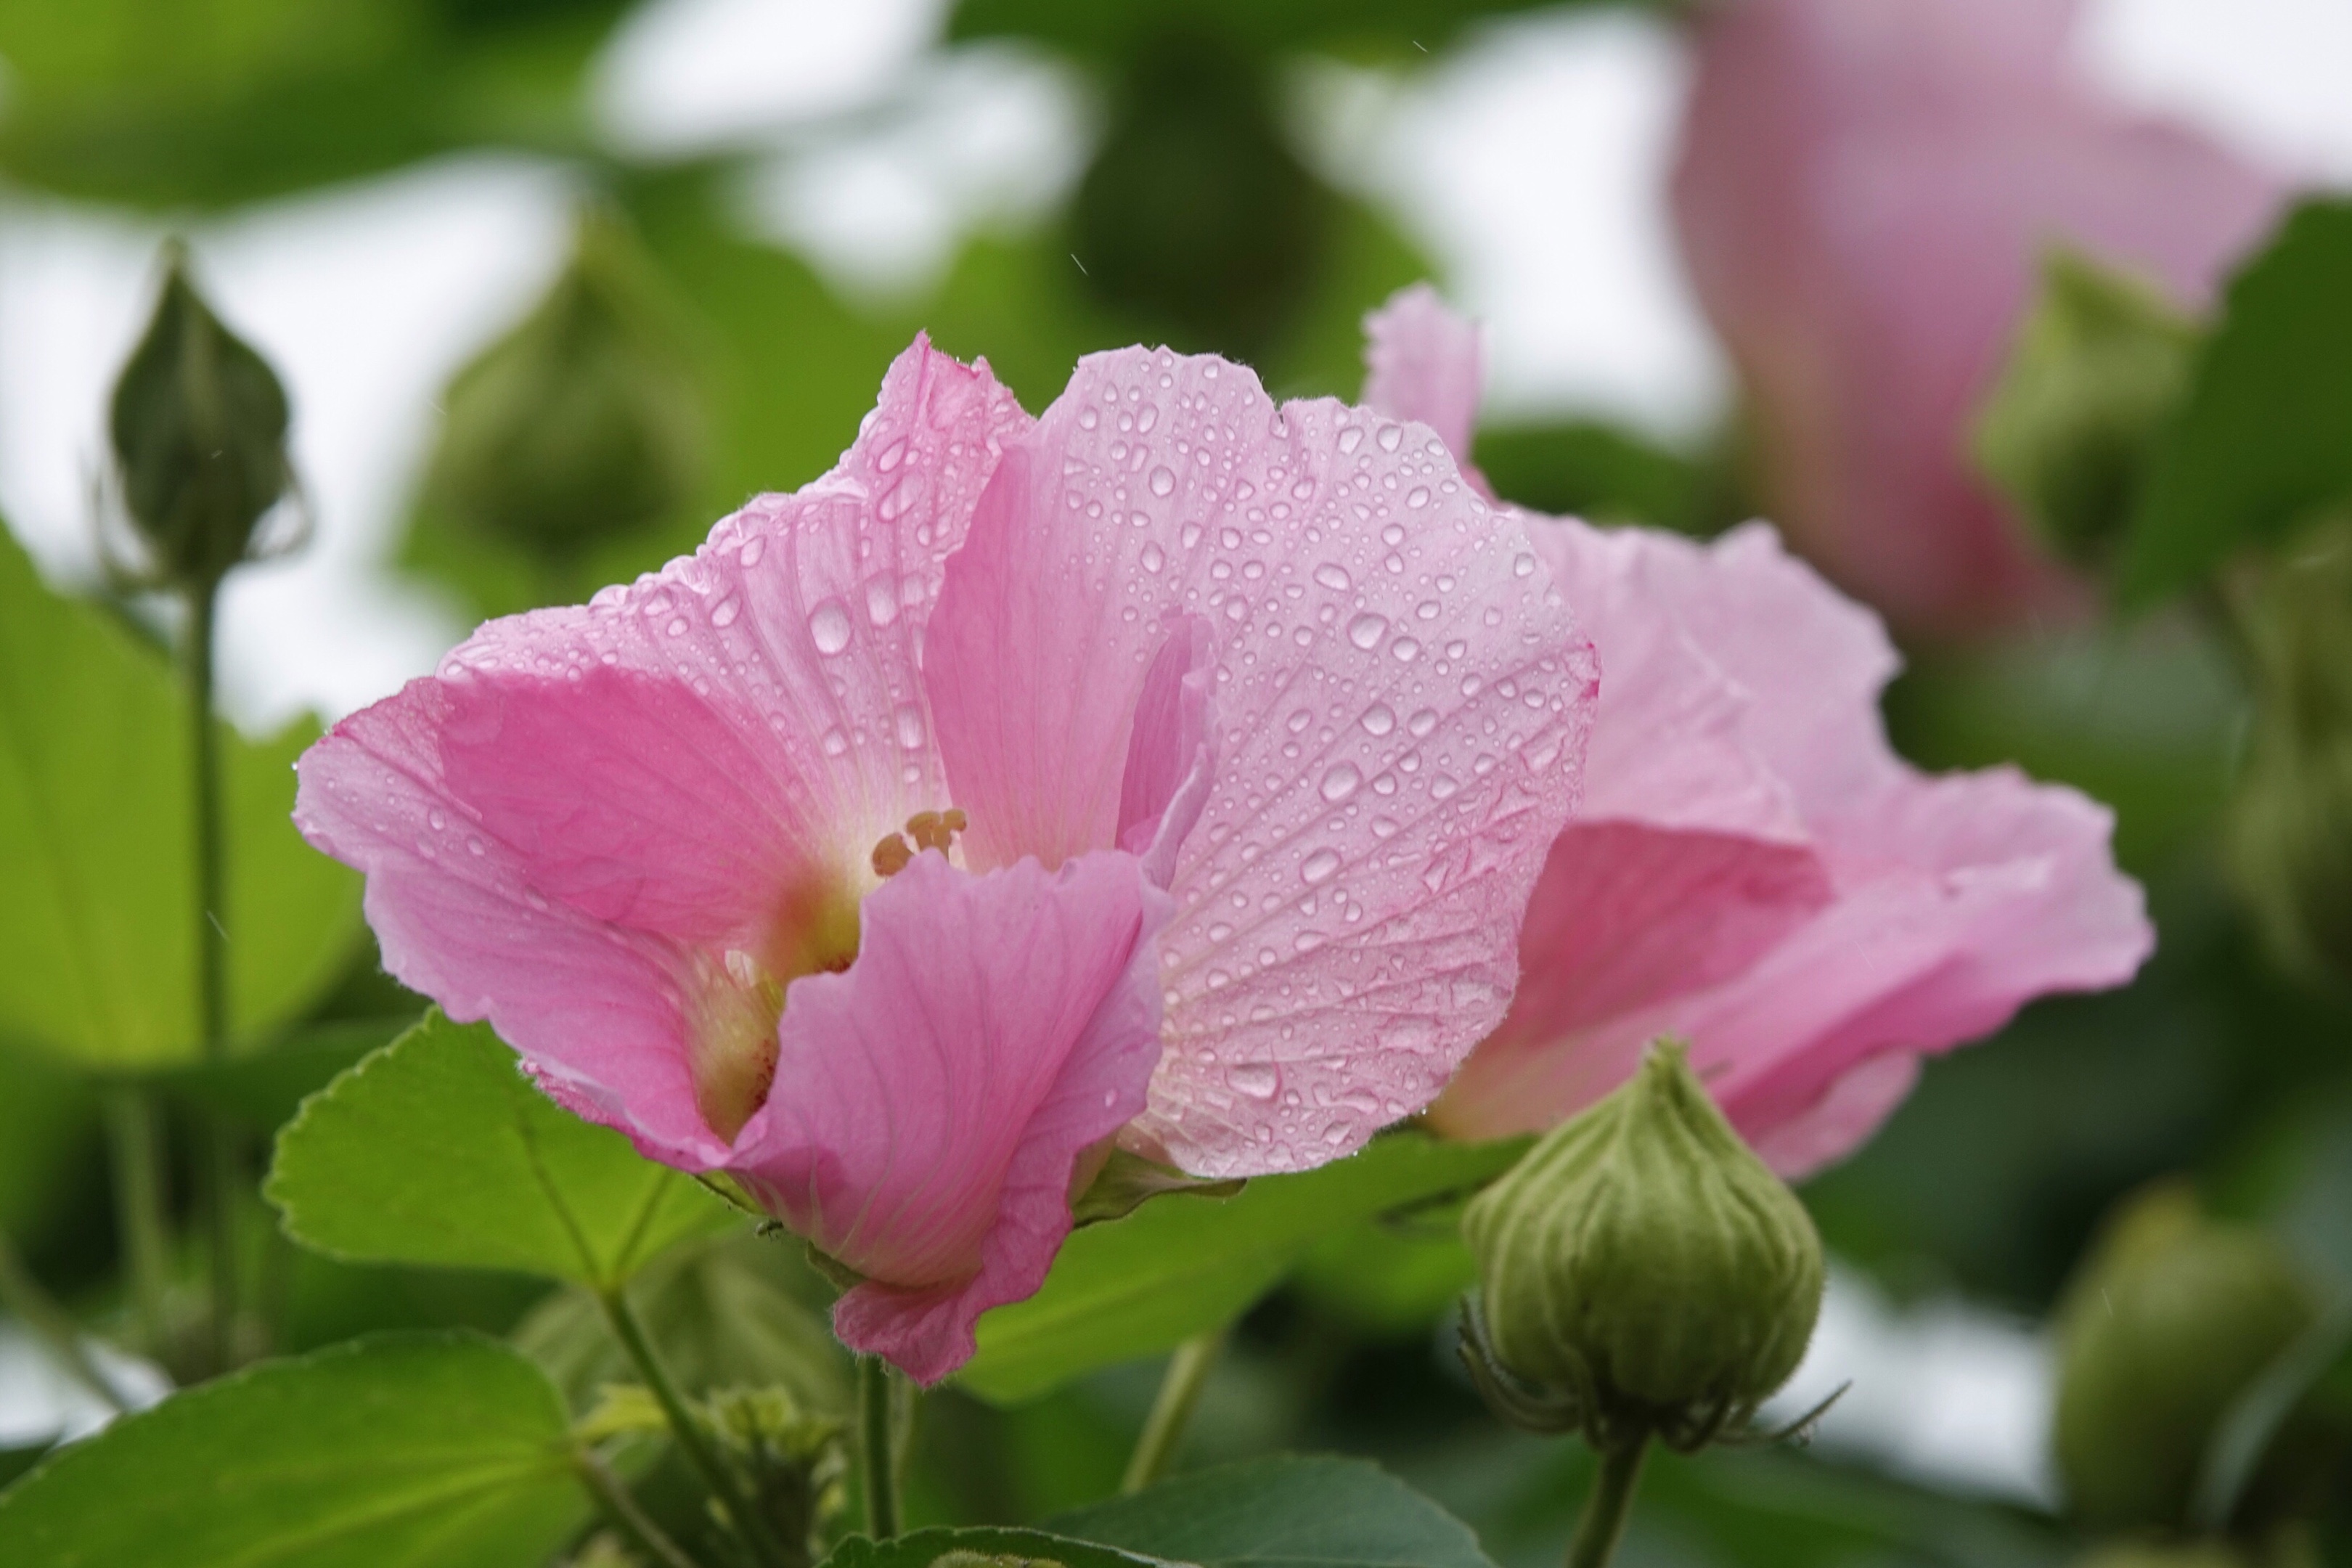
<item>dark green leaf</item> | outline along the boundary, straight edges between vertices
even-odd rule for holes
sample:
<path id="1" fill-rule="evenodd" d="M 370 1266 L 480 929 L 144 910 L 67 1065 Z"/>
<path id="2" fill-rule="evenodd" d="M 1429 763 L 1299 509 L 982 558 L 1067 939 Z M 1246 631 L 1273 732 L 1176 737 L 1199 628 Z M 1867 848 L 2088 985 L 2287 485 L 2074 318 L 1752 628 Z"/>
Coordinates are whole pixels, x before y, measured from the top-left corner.
<path id="1" fill-rule="evenodd" d="M 2223 1412 L 2210 1437 L 2197 1479 L 2192 1518 L 2200 1528 L 2218 1532 L 2226 1528 L 2283 1428 L 2315 1386 L 2352 1364 L 2352 1299 L 2340 1299 L 2241 1392 Z"/>
<path id="2" fill-rule="evenodd" d="M 1152 1197 L 1186 1194 L 1226 1198 L 1241 1193 L 1245 1184 L 1240 1179 L 1215 1181 L 1190 1177 L 1181 1171 L 1120 1149 L 1114 1149 L 1100 1173 L 1072 1205 L 1074 1224 L 1082 1226 L 1124 1217 Z"/>
<path id="3" fill-rule="evenodd" d="M 0 902 L 0 1031 L 97 1067 L 144 1067 L 192 1060 L 198 1055 L 189 732 L 184 698 L 163 658 L 101 611 L 48 593 L 15 542 L 0 535 L 0 859 L 9 893 Z M 291 824 L 294 760 L 319 732 L 306 721 L 261 743 L 247 742 L 223 725 L 228 885 L 221 921 L 227 933 L 232 1029 L 246 1041 L 261 1037 L 299 1015 L 335 980 L 359 931 L 360 879 L 304 844 Z"/>
<path id="4" fill-rule="evenodd" d="M 934 1528 L 915 1531 L 879 1543 L 865 1536 L 851 1537 L 827 1559 L 826 1568 L 929 1568 L 941 1563 L 948 1568 L 1153 1568 L 1159 1560 L 1034 1530 L 982 1527 L 963 1529 Z"/>
<path id="5" fill-rule="evenodd" d="M 1057 1532 L 1213 1568 L 1338 1568 L 1341 1565 L 1378 1565 L 1381 1568 L 1493 1568 L 1469 1528 L 1371 1462 L 1328 1456 L 1281 1456 L 1201 1471 L 1161 1483 L 1140 1493 L 1056 1516 L 1047 1525 Z"/>
<path id="6" fill-rule="evenodd" d="M 417 1027 L 339 1078 L 280 1133 L 266 1193 L 296 1238 L 331 1255 L 357 1260 L 512 1269 L 610 1289 L 673 1241 L 734 1224 L 735 1213 L 684 1174 L 640 1158 L 621 1134 L 586 1122 L 554 1105 L 520 1074 L 514 1055 L 486 1025 L 453 1026 L 436 1010 Z"/>
<path id="7" fill-rule="evenodd" d="M 979 1323 L 979 1353 L 958 1376 L 965 1387 L 993 1402 L 1024 1400 L 1093 1368 L 1167 1350 L 1192 1334 L 1235 1319 L 1290 1270 L 1309 1247 L 1327 1235 L 1375 1215 L 1484 1184 L 1508 1167 L 1527 1146 L 1524 1139 L 1478 1144 L 1437 1142 L 1415 1132 L 1382 1138 L 1359 1155 L 1300 1174 L 1258 1178 L 1231 1200 L 1197 1197 L 1148 1204 L 1126 1218 L 1078 1230 L 1066 1241 L 1043 1289 L 1029 1300 L 993 1310 Z"/>
<path id="8" fill-rule="evenodd" d="M 2314 200 L 2295 210 L 2271 245 L 2239 273 L 2229 287 L 2222 318 L 2197 363 L 2187 406 L 2164 439 L 2135 518 L 2125 560 L 2124 590 L 2142 602 L 2187 586 L 2243 546 L 2276 542 L 2325 510 L 2352 503 L 2352 202 Z"/>
<path id="9" fill-rule="evenodd" d="M 1539 0 L 1298 0 L 1295 4 L 1269 5 L 1261 0 L 1160 0 L 1157 3 L 1103 5 L 1091 0 L 962 0 L 951 25 L 951 37 L 961 37 L 1008 36 L 1031 38 L 1095 59 L 1120 58 L 1177 25 L 1223 35 L 1256 53 L 1285 54 L 1309 48 L 1422 58 L 1481 17 L 1532 8 Z"/>
<path id="10" fill-rule="evenodd" d="M 1478 431 L 1474 458 L 1499 497 L 1552 516 L 1577 516 L 1600 524 L 1637 523 L 1701 536 L 1716 533 L 1746 514 L 1728 468 L 1718 454 L 1685 455 L 1617 426 L 1586 420 L 1550 425 L 1488 427 Z"/>
<path id="11" fill-rule="evenodd" d="M 253 1054 L 219 1062 L 200 1062 L 164 1070 L 152 1078 L 156 1086 L 183 1094 L 213 1110 L 235 1117 L 258 1129 L 273 1130 L 293 1118 L 302 1100 L 415 1026 L 418 1019 L 413 1016 L 377 1019 L 348 1019 L 310 1026 Z"/>
<path id="12" fill-rule="evenodd" d="M 405 1335 L 354 1342 L 296 1360 L 273 1363 L 178 1394 L 56 1455 L 0 1498 L 0 1562 L 53 1568 L 222 1568 L 225 1564 L 348 1568 L 505 1568 L 542 1562 L 578 1524 L 585 1501 L 570 1471 L 566 1415 L 557 1394 L 525 1358 L 478 1336 Z"/>

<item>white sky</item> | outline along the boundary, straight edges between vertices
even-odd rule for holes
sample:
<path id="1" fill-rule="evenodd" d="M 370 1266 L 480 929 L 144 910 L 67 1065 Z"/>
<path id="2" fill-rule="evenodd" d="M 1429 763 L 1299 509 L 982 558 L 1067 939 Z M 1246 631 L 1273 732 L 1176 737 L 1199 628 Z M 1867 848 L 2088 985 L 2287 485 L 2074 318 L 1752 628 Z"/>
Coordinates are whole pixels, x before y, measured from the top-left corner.
<path id="1" fill-rule="evenodd" d="M 1722 407 L 1727 376 L 1675 266 L 1661 188 L 1686 73 L 1670 35 L 1654 20 L 1602 12 L 1533 16 L 1501 25 L 1411 78 L 1316 66 L 1297 79 L 1301 132 L 1328 174 L 1389 206 L 1431 252 L 1455 300 L 1488 322 L 1491 407 L 1507 413 L 1597 412 L 1673 437 L 1702 430 Z M 457 160 L 247 214 L 194 237 L 200 268 L 222 310 L 278 364 L 297 405 L 296 456 L 317 507 L 319 538 L 300 560 L 239 575 L 226 612 L 226 701 L 242 722 L 270 725 L 306 707 L 346 712 L 425 669 L 462 630 L 446 607 L 381 570 L 446 377 L 544 284 L 568 237 L 567 182 L 559 168 L 513 158 Z M 929 51 L 944 0 L 654 0 L 624 28 L 595 75 L 596 116 L 616 144 L 667 153 L 722 145 L 770 150 L 742 195 L 749 221 L 866 297 L 919 290 L 976 226 L 1017 223 L 1051 207 L 1081 167 L 1096 110 L 1071 73 L 1017 50 Z M 147 307 L 159 227 L 121 215 L 0 192 L 0 507 L 53 578 L 89 581 L 89 483 L 101 456 L 103 396 Z M 2079 40 L 2085 67 L 2126 100 L 2179 114 L 2251 154 L 2341 185 L 2352 178 L 2352 6 L 2342 0 L 2089 0 Z M 1822 1433 L 1921 1473 L 2022 1498 L 2046 1496 L 2047 1352 L 2023 1329 L 1953 1306 L 1904 1318 L 1843 1276 L 1790 1409 L 1846 1375 L 1861 1380 Z M 22 1351 L 0 1336 L 0 1407 L 24 1405 Z M 863 109 L 855 127 L 811 128 L 815 116 Z"/>

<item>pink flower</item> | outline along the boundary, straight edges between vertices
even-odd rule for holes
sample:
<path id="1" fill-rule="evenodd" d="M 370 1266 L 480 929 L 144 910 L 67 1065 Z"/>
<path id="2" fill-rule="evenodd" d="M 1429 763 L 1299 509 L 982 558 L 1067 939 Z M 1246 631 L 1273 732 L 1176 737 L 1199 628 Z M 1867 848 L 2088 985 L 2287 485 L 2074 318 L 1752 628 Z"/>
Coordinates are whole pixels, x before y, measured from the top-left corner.
<path id="1" fill-rule="evenodd" d="M 462 1021 L 488 1017 L 551 1095 L 678 1168 L 732 1172 L 790 1226 L 865 1279 L 835 1309 L 843 1340 L 934 1382 L 970 1357 L 978 1314 L 1035 1290 L 1071 1223 L 1069 1198 L 1117 1137 L 1204 1174 L 1250 1174 L 1319 1164 L 1426 1103 L 1508 1003 L 1517 927 L 1548 845 L 1572 806 L 1593 697 L 1590 657 L 1517 526 L 1486 509 L 1429 436 L 1328 402 L 1275 406 L 1245 369 L 1140 349 L 1090 357 L 1040 421 L 992 379 L 916 343 L 890 370 L 877 407 L 836 470 L 792 496 L 763 496 L 718 525 L 698 552 L 592 602 L 488 623 L 428 678 L 341 724 L 303 758 L 297 820 L 313 844 L 367 872 L 366 907 L 391 971 Z"/>
<path id="2" fill-rule="evenodd" d="M 1750 394 L 1770 505 L 1810 557 L 1907 630 L 1950 637 L 2081 597 L 1974 472 L 1965 448 L 1975 411 L 2004 363 L 2047 247 L 2062 241 L 2147 274 L 2190 307 L 2204 304 L 2222 270 L 2266 228 L 2282 192 L 2277 184 L 2182 130 L 2122 116 L 2070 73 L 2064 52 L 2072 0 L 1745 0 L 1717 8 L 1698 28 L 1699 63 L 1673 192 L 1685 257 L 1701 300 L 1737 360 Z"/>
<path id="3" fill-rule="evenodd" d="M 1656 1035 L 1677 1034 L 1732 1121 L 1778 1170 L 1795 1176 L 1844 1155 L 1870 1135 L 1916 1080 L 1918 1058 L 1991 1033 L 2033 995 L 2123 984 L 2153 947 L 2138 888 L 2111 863 L 2109 812 L 2071 790 L 2033 784 L 2012 768 L 1929 778 L 1906 766 L 1886 745 L 1875 702 L 1898 662 L 1874 615 L 1840 596 L 1755 522 L 1709 545 L 1648 530 L 1608 531 L 1523 514 L 1535 549 L 1595 640 L 1603 680 L 1580 814 L 1554 842 L 1521 936 L 1522 984 L 1506 1022 L 1475 1053 L 1431 1114 L 1448 1133 L 1484 1137 L 1549 1126 L 1616 1087 Z M 1371 317 L 1374 364 L 1396 316 Z"/>

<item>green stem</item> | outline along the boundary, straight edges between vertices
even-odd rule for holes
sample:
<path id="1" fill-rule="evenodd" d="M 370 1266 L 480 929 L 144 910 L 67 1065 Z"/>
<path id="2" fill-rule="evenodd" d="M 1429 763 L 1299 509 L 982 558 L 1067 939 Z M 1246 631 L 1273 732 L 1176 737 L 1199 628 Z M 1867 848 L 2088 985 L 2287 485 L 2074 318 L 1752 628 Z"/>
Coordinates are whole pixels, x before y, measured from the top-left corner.
<path id="1" fill-rule="evenodd" d="M 758 1511 L 737 1473 L 713 1447 L 657 1357 L 619 1285 L 600 1289 L 595 1293 L 614 1335 L 662 1409 L 674 1440 L 727 1516 L 730 1528 L 756 1560 L 771 1568 L 787 1568 L 791 1562 L 764 1517 Z"/>
<path id="2" fill-rule="evenodd" d="M 0 1304 L 19 1318 L 48 1348 L 65 1370 L 118 1413 L 131 1409 L 130 1401 L 104 1374 L 86 1350 L 78 1324 L 24 1267 L 8 1237 L 0 1234 Z"/>
<path id="3" fill-rule="evenodd" d="M 1601 1468 L 1567 1555 L 1567 1568 L 1606 1568 L 1623 1533 L 1649 1443 L 1645 1434 L 1602 1451 Z"/>
<path id="4" fill-rule="evenodd" d="M 220 583 L 215 579 L 193 584 L 188 591 L 187 692 L 192 735 L 197 994 L 203 1055 L 208 1062 L 224 1058 L 228 1047 L 227 948 L 225 910 L 225 827 L 222 810 L 217 730 L 214 717 L 215 630 Z M 220 1115 L 207 1112 L 202 1120 L 202 1193 L 210 1240 L 210 1344 L 216 1370 L 227 1370 L 236 1361 L 237 1154 L 233 1131 Z"/>
<path id="5" fill-rule="evenodd" d="M 611 1526 L 635 1552 L 660 1568 L 700 1568 L 638 1505 L 627 1488 L 596 1455 L 583 1450 L 575 1456 L 575 1466 L 584 1484 L 597 1501 Z"/>
<path id="6" fill-rule="evenodd" d="M 145 1089 L 128 1087 L 110 1091 L 105 1099 L 105 1118 L 115 1210 L 142 1352 L 168 1363 L 172 1351 L 166 1304 L 169 1251 L 164 1216 L 166 1203 L 159 1143 L 160 1129 L 153 1099 Z"/>
<path id="7" fill-rule="evenodd" d="M 1171 1357 L 1153 1406 L 1132 1453 L 1119 1489 L 1126 1495 L 1141 1491 L 1161 1477 L 1173 1458 L 1223 1342 L 1223 1328 L 1199 1334 L 1182 1342 Z"/>
<path id="8" fill-rule="evenodd" d="M 859 1358 L 860 1447 L 867 1533 L 876 1541 L 888 1540 L 899 1531 L 897 1458 L 891 1437 L 891 1389 L 887 1364 L 878 1357 L 867 1356 Z"/>

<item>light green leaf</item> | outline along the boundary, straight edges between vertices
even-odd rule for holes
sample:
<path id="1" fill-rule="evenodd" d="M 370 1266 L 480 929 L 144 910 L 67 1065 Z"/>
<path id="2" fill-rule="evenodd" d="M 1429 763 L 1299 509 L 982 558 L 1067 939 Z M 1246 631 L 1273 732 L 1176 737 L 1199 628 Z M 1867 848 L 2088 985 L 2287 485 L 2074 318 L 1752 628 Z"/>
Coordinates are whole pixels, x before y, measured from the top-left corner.
<path id="1" fill-rule="evenodd" d="M 92 1066 L 136 1068 L 194 1060 L 198 1054 L 189 731 L 184 699 L 165 658 L 100 609 L 50 594 L 15 542 L 0 533 L 0 882 L 1 1032 Z M 227 933 L 232 1028 L 247 1042 L 267 1035 L 305 1011 L 337 977 L 359 933 L 360 878 L 306 846 L 292 826 L 293 761 L 318 733 L 306 720 L 266 742 L 249 743 L 223 726 L 228 883 L 221 921 Z"/>
<path id="2" fill-rule="evenodd" d="M 570 1470 L 565 1412 L 555 1391 L 524 1357 L 472 1335 L 401 1335 L 352 1342 L 299 1359 L 268 1363 L 173 1396 L 152 1410 L 122 1419 L 94 1439 L 65 1447 L 0 1498 L 0 1562 L 67 1568 L 506 1568 L 543 1562 L 579 1523 L 586 1502 Z"/>
<path id="3" fill-rule="evenodd" d="M 2194 370 L 2187 406 L 2158 444 L 2127 544 L 2124 586 L 2128 596 L 2145 601 L 2197 581 L 2242 546 L 2277 542 L 2328 509 L 2352 504 L 2352 201 L 2313 200 L 2294 210 L 2273 242 L 2231 280 L 2221 321 Z"/>
<path id="4" fill-rule="evenodd" d="M 1097 1367 L 1166 1351 L 1192 1334 L 1231 1321 L 1281 1279 L 1317 1240 L 1369 1217 L 1485 1184 L 1508 1167 L 1527 1147 L 1525 1139 L 1477 1144 L 1439 1142 L 1414 1132 L 1380 1139 L 1361 1153 L 1300 1174 L 1258 1178 L 1230 1200 L 1187 1194 L 1150 1202 L 1125 1218 L 1074 1232 L 1037 1295 L 988 1312 L 978 1324 L 979 1354 L 958 1374 L 964 1387 L 986 1399 L 1005 1403 L 1027 1399 Z"/>
<path id="5" fill-rule="evenodd" d="M 1057 1516 L 1046 1523 L 1055 1532 L 1212 1568 L 1493 1568 L 1470 1528 L 1370 1461 L 1328 1456 L 1279 1456 L 1184 1475 L 1140 1492 Z"/>
<path id="6" fill-rule="evenodd" d="M 826 1562 L 825 1568 L 1159 1568 L 1159 1560 L 1034 1530 L 989 1527 L 958 1529 L 936 1527 L 908 1532 L 881 1542 L 858 1535 L 844 1542 Z"/>
<path id="7" fill-rule="evenodd" d="M 736 1215 L 688 1176 L 639 1157 L 622 1134 L 586 1122 L 552 1103 L 520 1074 L 514 1053 L 485 1025 L 457 1026 L 435 1010 L 415 1029 L 335 1079 L 280 1133 L 265 1194 L 281 1212 L 289 1233 L 309 1246 L 346 1259 L 510 1269 L 611 1289 L 672 1242 L 734 1224 Z"/>

